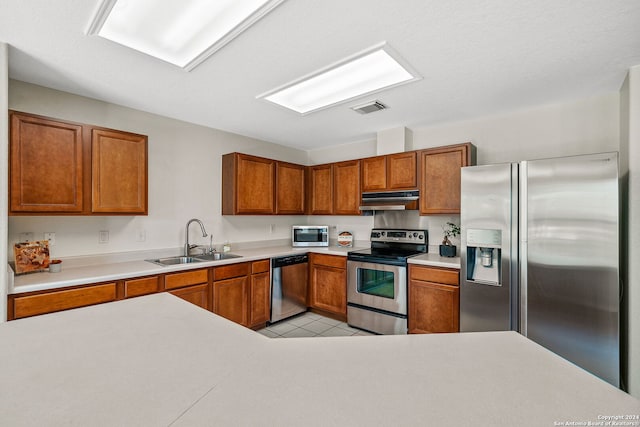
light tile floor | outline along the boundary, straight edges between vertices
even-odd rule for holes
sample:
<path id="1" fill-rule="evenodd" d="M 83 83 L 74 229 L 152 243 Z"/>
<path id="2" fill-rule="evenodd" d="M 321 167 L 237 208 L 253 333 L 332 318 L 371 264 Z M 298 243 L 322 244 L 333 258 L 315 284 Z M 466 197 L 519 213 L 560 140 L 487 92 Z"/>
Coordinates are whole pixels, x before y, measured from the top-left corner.
<path id="1" fill-rule="evenodd" d="M 369 336 L 374 334 L 350 327 L 346 323 L 316 314 L 316 313 L 307 312 L 279 322 L 257 331 L 261 334 L 270 338 L 310 337 L 360 336 Z"/>

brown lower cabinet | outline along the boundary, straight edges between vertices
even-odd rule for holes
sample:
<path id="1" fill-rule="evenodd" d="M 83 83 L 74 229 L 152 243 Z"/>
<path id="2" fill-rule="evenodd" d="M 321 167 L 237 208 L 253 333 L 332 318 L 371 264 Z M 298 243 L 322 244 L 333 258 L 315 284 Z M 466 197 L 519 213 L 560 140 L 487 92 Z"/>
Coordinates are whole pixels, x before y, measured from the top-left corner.
<path id="1" fill-rule="evenodd" d="M 42 293 L 33 293 L 14 295 L 9 295 L 8 314 L 8 320 L 12 320 L 70 309 L 108 302 L 115 301 L 117 296 L 116 288 L 117 288 L 116 282 L 105 283 L 71 288 Z"/>
<path id="2" fill-rule="evenodd" d="M 195 285 L 182 288 L 175 290 L 169 291 L 169 293 L 198 306 L 205 309 L 209 310 L 209 285 L 205 283 L 206 284 Z"/>
<path id="3" fill-rule="evenodd" d="M 218 267 L 197 269 L 151 276 L 130 278 L 118 281 L 12 295 L 8 296 L 8 320 L 16 319 L 113 301 L 166 291 L 178 297 L 222 316 L 242 325 L 254 328 L 264 327 L 270 316 L 270 259 L 233 264 Z"/>
<path id="4" fill-rule="evenodd" d="M 347 279 L 346 264 L 346 257 L 340 256 L 311 253 L 309 256 L 310 273 L 309 282 L 309 305 L 312 309 L 316 309 L 332 315 L 337 318 L 344 321 L 346 320 L 347 305 L 346 284 Z"/>
<path id="5" fill-rule="evenodd" d="M 218 267 L 214 269 L 213 294 L 213 312 L 228 319 L 247 327 L 256 328 L 264 326 L 269 319 L 270 311 L 270 261 L 266 259 L 250 263 L 250 262 Z"/>
<path id="6" fill-rule="evenodd" d="M 250 281 L 249 296 L 249 327 L 254 328 L 263 327 L 270 319 L 270 304 L 271 300 L 270 291 L 270 260 L 269 259 L 258 261 L 252 263 L 252 272 Z"/>
<path id="7" fill-rule="evenodd" d="M 207 310 L 211 308 L 210 300 L 209 269 L 199 269 L 197 270 L 191 270 L 184 272 L 167 274 L 164 278 L 164 289 L 176 296 L 201 307 Z"/>
<path id="8" fill-rule="evenodd" d="M 411 264 L 409 268 L 409 292 L 408 333 L 430 333 L 459 332 L 459 270 L 419 266 Z"/>

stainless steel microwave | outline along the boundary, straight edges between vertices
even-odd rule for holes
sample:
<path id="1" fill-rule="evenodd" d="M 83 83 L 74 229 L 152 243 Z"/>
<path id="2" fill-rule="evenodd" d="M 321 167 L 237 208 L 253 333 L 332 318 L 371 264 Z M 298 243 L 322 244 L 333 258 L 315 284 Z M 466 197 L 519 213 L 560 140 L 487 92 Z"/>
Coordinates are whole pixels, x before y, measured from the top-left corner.
<path id="1" fill-rule="evenodd" d="M 329 226 L 324 226 L 310 225 L 308 226 L 292 226 L 292 246 L 295 247 L 329 247 Z"/>

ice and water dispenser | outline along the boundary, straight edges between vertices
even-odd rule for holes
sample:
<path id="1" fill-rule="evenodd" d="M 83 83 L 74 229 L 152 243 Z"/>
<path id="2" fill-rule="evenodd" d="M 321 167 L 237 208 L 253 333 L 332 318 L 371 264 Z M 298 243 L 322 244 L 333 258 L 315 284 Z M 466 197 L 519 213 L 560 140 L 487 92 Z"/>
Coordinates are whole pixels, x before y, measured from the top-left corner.
<path id="1" fill-rule="evenodd" d="M 502 231 L 495 229 L 466 229 L 467 264 L 467 281 L 486 285 L 501 286 L 500 270 L 501 272 Z"/>

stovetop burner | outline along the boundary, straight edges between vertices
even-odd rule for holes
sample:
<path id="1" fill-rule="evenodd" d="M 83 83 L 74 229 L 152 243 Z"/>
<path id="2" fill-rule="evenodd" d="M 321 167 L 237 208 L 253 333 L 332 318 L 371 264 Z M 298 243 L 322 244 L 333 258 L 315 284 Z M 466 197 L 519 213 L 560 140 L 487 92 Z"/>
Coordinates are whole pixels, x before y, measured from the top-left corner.
<path id="1" fill-rule="evenodd" d="M 371 247 L 368 249 L 348 252 L 348 259 L 361 261 L 399 265 L 406 265 L 408 259 L 406 258 L 428 252 L 428 235 L 426 230 L 402 229 L 373 229 L 371 233 Z"/>

